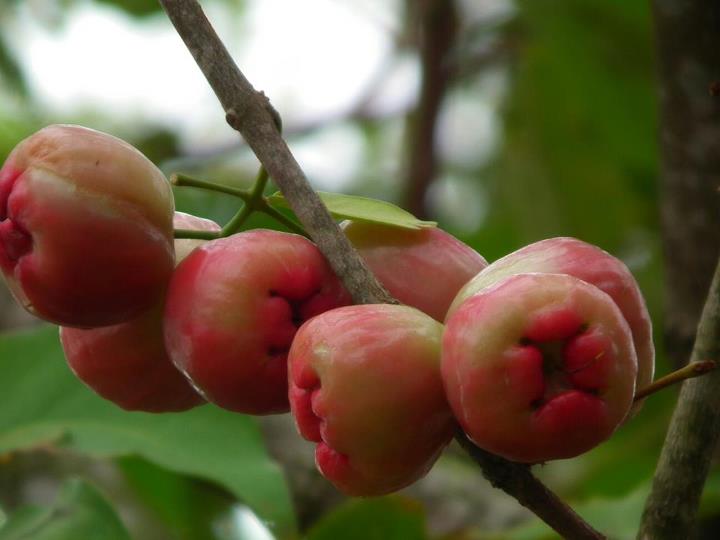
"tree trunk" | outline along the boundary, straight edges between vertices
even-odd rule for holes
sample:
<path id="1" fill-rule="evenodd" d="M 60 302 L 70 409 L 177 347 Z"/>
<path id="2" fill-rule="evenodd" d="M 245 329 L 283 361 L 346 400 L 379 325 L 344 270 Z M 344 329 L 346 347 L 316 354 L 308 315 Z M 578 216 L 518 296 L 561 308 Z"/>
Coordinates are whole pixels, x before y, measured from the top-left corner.
<path id="1" fill-rule="evenodd" d="M 653 0 L 659 56 L 660 97 L 661 115 L 660 136 L 662 163 L 662 217 L 666 280 L 665 338 L 668 356 L 678 363 L 685 363 L 691 349 L 699 317 L 720 251 L 720 102 L 716 88 L 720 79 L 720 4 L 715 0 Z"/>

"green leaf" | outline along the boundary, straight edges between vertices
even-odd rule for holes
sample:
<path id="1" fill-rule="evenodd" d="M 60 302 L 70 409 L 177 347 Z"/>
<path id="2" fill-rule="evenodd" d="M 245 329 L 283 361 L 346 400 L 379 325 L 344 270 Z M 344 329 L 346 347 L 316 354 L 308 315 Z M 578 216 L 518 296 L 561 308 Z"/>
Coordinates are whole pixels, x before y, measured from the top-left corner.
<path id="1" fill-rule="evenodd" d="M 65 483 L 55 502 L 49 507 L 25 507 L 14 513 L 0 531 L 0 540 L 130 540 L 130 537 L 114 510 L 104 499 L 97 490 L 81 480 L 71 480 Z"/>
<path id="2" fill-rule="evenodd" d="M 237 504 L 229 499 L 225 492 L 217 489 L 215 485 L 192 478 L 174 473 L 137 457 L 123 457 L 116 461 L 142 505 L 151 510 L 167 527 L 172 538 L 179 540 L 218 540 L 214 531 L 218 525 L 218 519 L 228 514 Z"/>
<path id="3" fill-rule="evenodd" d="M 5 524 L 7 520 L 7 517 L 2 508 L 0 506 L 0 528 L 2 528 Z"/>
<path id="4" fill-rule="evenodd" d="M 428 536 L 425 529 L 425 515 L 421 504 L 414 500 L 398 496 L 380 498 L 348 501 L 326 516 L 314 526 L 307 536 L 307 540 L 334 540 L 342 538 L 344 540 L 427 540 Z"/>
<path id="5" fill-rule="evenodd" d="M 174 472 L 206 479 L 224 487 L 251 507 L 280 538 L 294 533 L 294 521 L 289 494 L 280 469 L 268 456 L 256 422 L 252 418 L 230 412 L 208 405 L 185 412 L 159 415 L 127 412 L 98 397 L 77 380 L 66 366 L 55 327 L 44 327 L 38 330 L 19 334 L 0 336 L 0 394 L 3 398 L 0 414 L 0 453 L 51 445 L 102 458 L 135 455 Z"/>
<path id="6" fill-rule="evenodd" d="M 418 229 L 437 226 L 437 222 L 420 220 L 402 208 L 385 201 L 365 197 L 325 192 L 317 192 L 320 197 L 327 207 L 333 217 L 337 219 L 348 219 L 383 224 L 391 226 L 409 229 Z M 287 201 L 279 191 L 268 197 L 271 205 L 283 208 L 289 208 Z"/>

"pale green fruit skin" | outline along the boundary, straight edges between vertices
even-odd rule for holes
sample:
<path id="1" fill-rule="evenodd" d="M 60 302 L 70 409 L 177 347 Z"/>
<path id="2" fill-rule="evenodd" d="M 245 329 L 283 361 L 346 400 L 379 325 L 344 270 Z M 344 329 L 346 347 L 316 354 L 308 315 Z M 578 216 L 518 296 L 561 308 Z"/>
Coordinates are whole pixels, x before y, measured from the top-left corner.
<path id="1" fill-rule="evenodd" d="M 632 334 L 638 361 L 637 388 L 643 388 L 653 381 L 655 358 L 651 320 L 643 297 L 636 281 L 627 267 L 622 261 L 597 247 L 577 239 L 568 237 L 559 237 L 543 240 L 526 246 L 494 262 L 482 271 L 463 287 L 453 302 L 448 312 L 448 319 L 469 298 L 486 288 L 511 275 L 530 272 L 539 272 L 567 274 L 592 284 L 610 296 L 617 305 L 628 323 Z M 636 403 L 634 412 L 638 409 L 641 403 Z"/>
<path id="2" fill-rule="evenodd" d="M 392 492 L 408 485 L 423 476 L 431 467 L 452 436 L 454 421 L 445 397 L 440 374 L 440 345 L 442 326 L 427 315 L 407 306 L 387 305 L 358 305 L 334 309 L 317 316 L 303 325 L 295 337 L 289 356 L 289 373 L 291 407 L 300 432 L 306 439 L 317 442 L 316 461 L 322 473 L 341 490 L 349 495 L 368 496 Z"/>
<path id="3" fill-rule="evenodd" d="M 347 221 L 342 224 L 343 231 L 374 274 L 391 295 L 402 303 L 417 308 L 442 323 L 452 301 L 463 286 L 487 265 L 486 260 L 469 246 L 439 228 L 428 228 L 414 230 L 356 221 Z"/>

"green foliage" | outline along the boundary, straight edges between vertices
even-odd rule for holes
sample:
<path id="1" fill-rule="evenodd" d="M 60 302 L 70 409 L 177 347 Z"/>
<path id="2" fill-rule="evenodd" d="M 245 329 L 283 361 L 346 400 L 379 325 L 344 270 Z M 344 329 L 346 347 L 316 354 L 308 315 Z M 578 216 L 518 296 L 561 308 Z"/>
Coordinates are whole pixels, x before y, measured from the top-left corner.
<path id="1" fill-rule="evenodd" d="M 417 230 L 423 228 L 436 226 L 436 222 L 420 220 L 405 210 L 386 201 L 338 193 L 318 192 L 318 194 L 332 215 L 337 219 L 348 219 L 383 224 L 397 227 Z M 269 202 L 274 206 L 289 208 L 286 200 L 279 191 L 269 197 Z"/>
<path id="2" fill-rule="evenodd" d="M 140 501 L 156 514 L 171 532 L 172 539 L 215 540 L 212 526 L 228 513 L 233 503 L 224 492 L 208 482 L 173 473 L 143 459 L 131 456 L 118 459 L 118 463 L 128 482 L 134 489 Z"/>
<path id="3" fill-rule="evenodd" d="M 44 327 L 37 331 L 13 335 L 0 336 L 0 393 L 3 397 L 3 406 L 0 410 L 0 453 L 46 446 L 58 447 L 96 457 L 139 456 L 168 470 L 208 480 L 221 486 L 245 502 L 281 536 L 289 535 L 295 527 L 288 492 L 279 469 L 266 453 L 257 425 L 253 419 L 208 405 L 184 413 L 159 415 L 125 412 L 98 397 L 82 385 L 67 368 L 58 341 L 56 327 Z"/>
<path id="4" fill-rule="evenodd" d="M 162 10 L 158 0 L 96 0 L 98 3 L 111 5 L 126 12 L 131 15 L 137 17 L 142 17 L 154 14 Z"/>
<path id="5" fill-rule="evenodd" d="M 479 245 L 486 246 L 490 258 L 503 254 L 509 248 L 550 236 L 574 235 L 617 253 L 632 246 L 634 238 L 639 238 L 653 249 L 657 234 L 656 197 L 657 152 L 655 142 L 656 121 L 648 5 L 640 0 L 608 3 L 597 0 L 573 0 L 564 2 L 562 10 L 549 3 L 530 1 L 520 2 L 521 12 L 516 24 L 518 50 L 511 72 L 511 93 L 505 108 L 504 139 L 500 157 L 492 171 L 489 183 L 492 204 L 487 226 L 478 233 Z"/>
<path id="6" fill-rule="evenodd" d="M 321 519 L 307 535 L 307 540 L 428 540 L 425 529 L 425 517 L 423 508 L 418 502 L 398 496 L 349 501 Z"/>
<path id="7" fill-rule="evenodd" d="M 112 508 L 103 498 L 97 490 L 86 483 L 78 480 L 71 480 L 66 482 L 54 503 L 48 507 L 29 506 L 20 509 L 10 516 L 7 522 L 0 530 L 0 540 L 130 540 L 130 537 Z"/>
<path id="8" fill-rule="evenodd" d="M 27 88 L 22 70 L 14 57 L 11 53 L 4 38 L 0 35 L 0 81 L 4 81 L 10 90 L 24 97 L 27 97 Z"/>

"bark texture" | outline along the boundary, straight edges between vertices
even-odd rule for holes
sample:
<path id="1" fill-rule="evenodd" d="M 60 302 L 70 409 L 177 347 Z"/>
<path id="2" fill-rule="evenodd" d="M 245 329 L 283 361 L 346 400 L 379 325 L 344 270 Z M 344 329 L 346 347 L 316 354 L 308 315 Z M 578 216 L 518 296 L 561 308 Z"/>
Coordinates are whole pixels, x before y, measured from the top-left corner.
<path id="1" fill-rule="evenodd" d="M 711 90 L 720 83 L 720 5 L 714 0 L 654 0 L 653 7 L 658 46 L 660 105 L 660 151 L 662 158 L 662 217 L 666 275 L 665 337 L 668 356 L 684 364 L 690 352 L 700 314 L 720 251 L 720 104 L 720 96 Z"/>
<path id="2" fill-rule="evenodd" d="M 653 0 L 653 11 L 658 44 L 661 112 L 660 141 L 662 160 L 662 214 L 666 277 L 666 344 L 669 357 L 685 362 L 697 332 L 691 361 L 718 360 L 720 354 L 720 270 L 715 270 L 720 249 L 720 98 L 715 90 L 720 79 L 720 4 L 713 0 Z M 651 494 L 646 505 L 638 538 L 650 540 L 679 540 L 691 537 L 696 514 L 720 428 L 720 373 L 715 372 L 683 384 L 654 478 Z"/>

